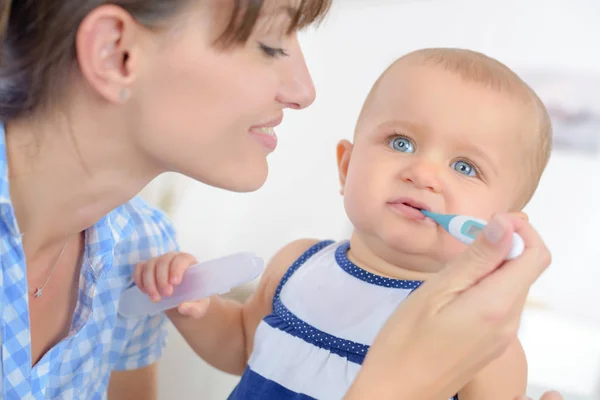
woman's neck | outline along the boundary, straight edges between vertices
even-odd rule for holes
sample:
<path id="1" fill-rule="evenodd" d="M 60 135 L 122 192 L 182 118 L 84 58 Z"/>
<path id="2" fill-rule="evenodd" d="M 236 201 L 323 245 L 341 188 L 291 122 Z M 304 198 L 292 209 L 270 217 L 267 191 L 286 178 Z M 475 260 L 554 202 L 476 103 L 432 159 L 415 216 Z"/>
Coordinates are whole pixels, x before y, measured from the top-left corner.
<path id="1" fill-rule="evenodd" d="M 24 237 L 25 253 L 34 255 L 50 246 L 54 246 L 90 227 L 112 210 L 134 197 L 159 171 L 152 172 L 147 163 L 141 162 L 141 157 L 133 151 L 134 147 L 127 144 L 125 132 L 110 131 L 103 122 L 102 132 L 87 122 L 82 123 L 69 118 L 69 124 L 28 119 L 8 123 L 6 127 L 6 144 L 11 198 L 21 233 Z"/>

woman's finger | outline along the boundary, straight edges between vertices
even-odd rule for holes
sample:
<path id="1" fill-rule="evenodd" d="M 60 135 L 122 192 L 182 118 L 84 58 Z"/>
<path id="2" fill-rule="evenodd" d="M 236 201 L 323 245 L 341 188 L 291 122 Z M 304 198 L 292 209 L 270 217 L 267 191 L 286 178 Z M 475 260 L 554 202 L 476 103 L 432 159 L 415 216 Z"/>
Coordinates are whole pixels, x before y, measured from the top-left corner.
<path id="1" fill-rule="evenodd" d="M 544 394 L 540 400 L 563 400 L 563 396 L 558 392 L 554 391 L 550 392 L 548 392 Z"/>
<path id="2" fill-rule="evenodd" d="M 516 232 L 524 239 L 525 247 L 523 254 L 516 259 L 508 261 L 496 272 L 480 282 L 481 290 L 486 291 L 497 298 L 506 300 L 517 295 L 526 295 L 530 287 L 550 265 L 551 261 L 551 254 L 542 239 L 529 222 L 519 219 L 512 220 Z"/>
<path id="3" fill-rule="evenodd" d="M 425 285 L 412 295 L 428 297 L 431 301 L 431 296 L 440 297 L 439 302 L 444 304 L 450 301 L 458 294 L 470 287 L 500 266 L 503 262 L 510 249 L 514 229 L 511 219 L 505 215 L 495 215 L 472 245 L 431 279 L 432 285 Z"/>

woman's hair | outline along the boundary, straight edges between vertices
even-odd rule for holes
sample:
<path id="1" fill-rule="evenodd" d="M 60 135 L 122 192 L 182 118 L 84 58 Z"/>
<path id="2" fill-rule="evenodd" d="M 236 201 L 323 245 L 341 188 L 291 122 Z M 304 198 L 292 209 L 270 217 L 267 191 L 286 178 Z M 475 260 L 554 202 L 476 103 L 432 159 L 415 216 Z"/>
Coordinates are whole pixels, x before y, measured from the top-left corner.
<path id="1" fill-rule="evenodd" d="M 25 114 L 30 114 L 47 101 L 50 93 L 59 90 L 64 83 L 63 79 L 74 64 L 76 56 L 75 46 L 76 36 L 79 26 L 86 16 L 94 9 L 105 4 L 112 4 L 122 7 L 138 22 L 150 28 L 158 28 L 160 23 L 175 15 L 193 1 L 208 1 L 201 0 L 0 0 L 0 121 L 6 121 Z M 222 33 L 214 44 L 226 47 L 245 43 L 251 34 L 257 21 L 265 0 L 229 0 L 233 5 L 230 19 Z M 289 27 L 289 32 L 302 28 L 320 19 L 327 13 L 332 0 L 300 0 L 298 8 Z"/>

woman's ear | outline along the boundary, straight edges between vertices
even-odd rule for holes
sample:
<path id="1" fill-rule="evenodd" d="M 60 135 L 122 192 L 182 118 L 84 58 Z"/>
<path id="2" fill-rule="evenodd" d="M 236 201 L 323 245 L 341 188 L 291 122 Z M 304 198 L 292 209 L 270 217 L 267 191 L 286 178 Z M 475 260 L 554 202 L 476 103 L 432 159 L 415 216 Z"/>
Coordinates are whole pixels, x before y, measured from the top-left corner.
<path id="1" fill-rule="evenodd" d="M 352 143 L 344 139 L 339 142 L 337 146 L 337 160 L 339 177 L 340 185 L 340 192 L 343 196 L 349 165 L 352 151 L 353 147 Z"/>
<path id="2" fill-rule="evenodd" d="M 97 8 L 87 15 L 78 30 L 76 42 L 77 57 L 82 74 L 89 84 L 99 95 L 112 102 L 123 102 L 128 98 L 130 87 L 135 79 L 136 73 L 137 54 L 139 37 L 137 24 L 129 14 L 121 8 L 113 5 L 105 5 Z"/>

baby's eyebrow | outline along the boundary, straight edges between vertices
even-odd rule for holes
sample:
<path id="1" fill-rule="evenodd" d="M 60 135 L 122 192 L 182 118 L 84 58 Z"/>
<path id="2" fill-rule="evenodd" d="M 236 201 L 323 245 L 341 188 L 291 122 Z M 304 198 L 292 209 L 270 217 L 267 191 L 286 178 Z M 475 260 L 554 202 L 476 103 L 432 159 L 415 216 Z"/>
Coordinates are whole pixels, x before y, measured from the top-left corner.
<path id="1" fill-rule="evenodd" d="M 427 125 L 423 124 L 416 123 L 408 120 L 402 119 L 396 119 L 392 120 L 388 120 L 380 125 L 379 128 L 388 128 L 399 127 L 399 126 L 408 130 L 407 134 L 408 133 L 428 134 L 431 130 Z"/>

